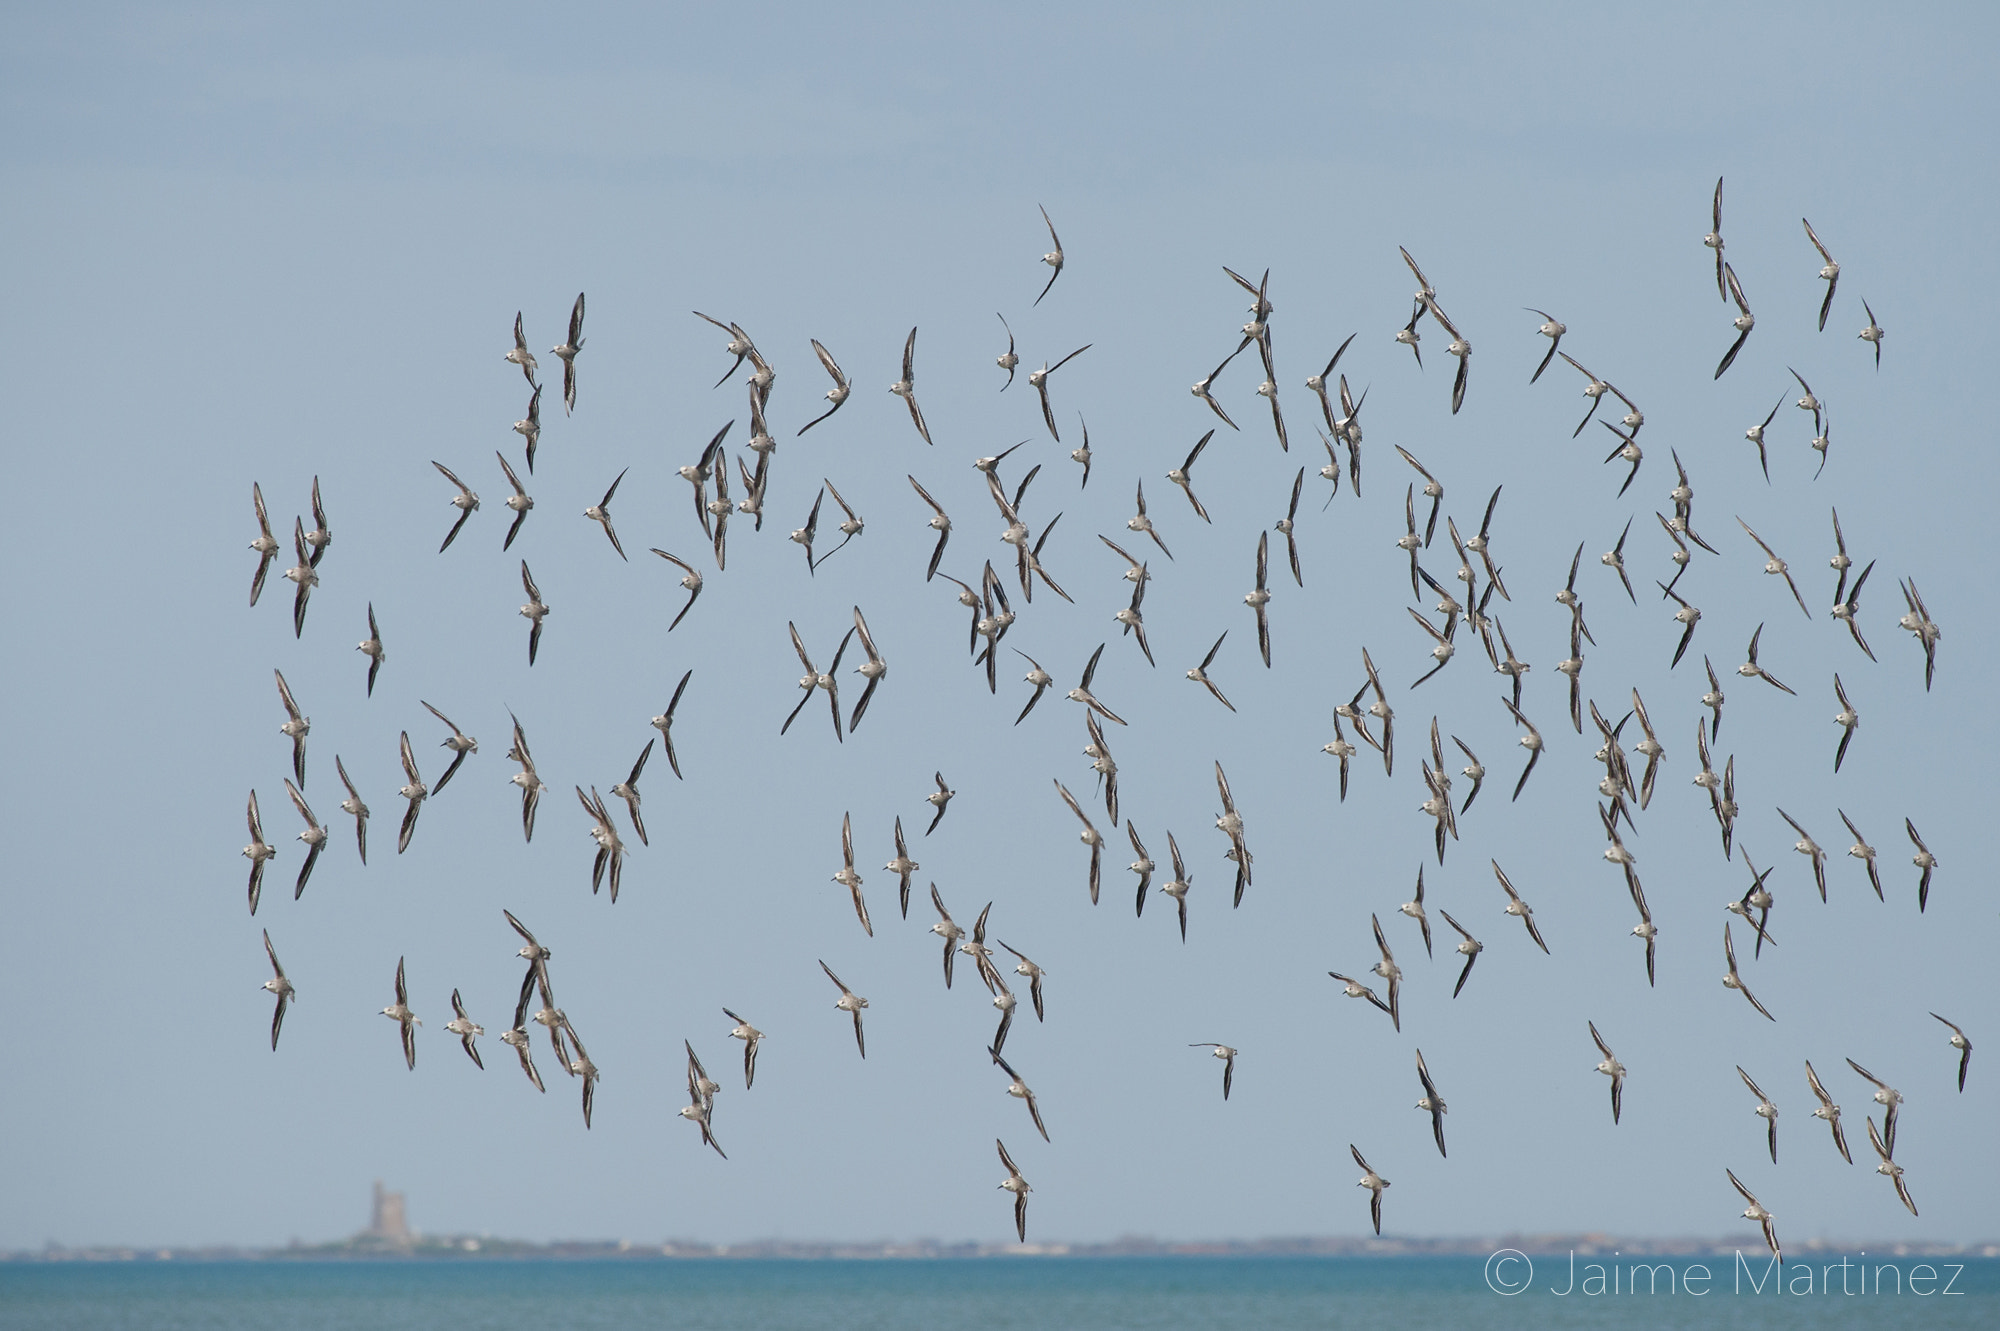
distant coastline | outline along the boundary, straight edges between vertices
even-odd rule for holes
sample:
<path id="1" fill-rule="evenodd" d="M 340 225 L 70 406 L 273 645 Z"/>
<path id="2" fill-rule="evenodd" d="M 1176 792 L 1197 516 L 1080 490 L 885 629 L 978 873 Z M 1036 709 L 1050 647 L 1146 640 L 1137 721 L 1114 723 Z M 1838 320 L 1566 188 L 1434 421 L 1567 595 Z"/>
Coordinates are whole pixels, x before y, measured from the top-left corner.
<path id="1" fill-rule="evenodd" d="M 216 1245 L 195 1247 L 106 1245 L 71 1247 L 51 1242 L 40 1248 L 0 1252 L 0 1263 L 451 1261 L 652 1261 L 685 1260 L 907 1261 L 1037 1257 L 1052 1258 L 1482 1257 L 1508 1248 L 1535 1255 L 1575 1253 L 1580 1256 L 1677 1257 L 1727 1256 L 1738 1249 L 1763 1246 L 1755 1231 L 1729 1238 L 1613 1236 L 1601 1233 L 1506 1235 L 1450 1238 L 1294 1237 L 1173 1241 L 1131 1236 L 1106 1242 L 1018 1243 L 760 1240 L 723 1244 L 693 1241 L 563 1240 L 541 1243 L 479 1235 L 412 1235 L 394 1240 L 369 1231 L 335 1242 L 261 1247 Z M 1787 1245 L 1787 1256 L 1865 1252 L 1886 1257 L 2000 1257 L 2000 1240 L 1958 1243 L 1878 1240 L 1853 1242 L 1811 1241 Z"/>

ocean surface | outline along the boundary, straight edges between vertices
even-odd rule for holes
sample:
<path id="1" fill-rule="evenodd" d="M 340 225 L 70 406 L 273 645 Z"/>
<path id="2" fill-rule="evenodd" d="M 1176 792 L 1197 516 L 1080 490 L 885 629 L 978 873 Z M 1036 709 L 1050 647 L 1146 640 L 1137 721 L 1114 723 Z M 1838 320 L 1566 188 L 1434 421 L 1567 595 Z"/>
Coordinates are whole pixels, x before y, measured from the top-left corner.
<path id="1" fill-rule="evenodd" d="M 1638 1328 L 2000 1328 L 2000 1259 L 1872 1258 L 1845 1271 L 1825 1258 L 1787 1262 L 1782 1280 L 1748 1252 L 1740 1270 L 1732 1258 L 1671 1258 L 1630 1288 L 1631 1259 L 1553 1256 L 1535 1256 L 1532 1272 L 1513 1258 L 1068 1258 L 856 1261 L 752 1260 L 128 1263 L 0 1264 L 0 1331 L 523 1331 L 650 1327 L 735 1331 L 952 1331 L 962 1328 L 1059 1328 L 1068 1331 L 1334 1328 Z"/>

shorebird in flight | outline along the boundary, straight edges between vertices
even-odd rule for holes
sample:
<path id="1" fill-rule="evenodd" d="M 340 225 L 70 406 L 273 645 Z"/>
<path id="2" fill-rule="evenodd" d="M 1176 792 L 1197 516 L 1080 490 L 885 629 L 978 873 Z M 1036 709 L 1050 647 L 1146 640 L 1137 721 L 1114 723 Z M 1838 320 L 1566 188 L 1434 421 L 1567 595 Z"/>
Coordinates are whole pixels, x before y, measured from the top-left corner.
<path id="1" fill-rule="evenodd" d="M 1587 1022 L 1594 1043 L 1603 1055 L 1603 1059 L 1596 1065 L 1596 1070 L 1610 1078 L 1610 1092 L 1615 1126 L 1619 1122 L 1622 1111 L 1622 1087 L 1627 1074 L 1625 1066 L 1618 1059 L 1592 1022 Z"/>
<path id="2" fill-rule="evenodd" d="M 1239 1051 L 1234 1048 L 1214 1042 L 1195 1042 L 1189 1047 L 1211 1048 L 1212 1056 L 1225 1062 L 1223 1078 L 1223 1099 L 1228 1100 L 1233 1081 L 1233 1071 L 1234 1061 Z"/>
<path id="3" fill-rule="evenodd" d="M 283 1020 L 289 1002 L 295 999 L 297 994 L 277 958 L 267 930 L 262 934 L 266 952 L 274 973 L 273 978 L 263 982 L 261 987 L 274 995 L 276 1001 L 271 1028 L 271 1049 L 276 1051 Z"/>

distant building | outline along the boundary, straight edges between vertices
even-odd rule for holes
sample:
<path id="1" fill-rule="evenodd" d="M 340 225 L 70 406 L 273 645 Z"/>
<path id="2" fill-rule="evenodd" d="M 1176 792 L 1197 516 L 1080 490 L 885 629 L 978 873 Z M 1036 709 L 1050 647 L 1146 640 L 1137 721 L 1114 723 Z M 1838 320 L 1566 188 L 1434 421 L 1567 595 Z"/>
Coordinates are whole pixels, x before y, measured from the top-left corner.
<path id="1" fill-rule="evenodd" d="M 405 1194 L 388 1191 L 379 1179 L 373 1183 L 371 1219 L 367 1234 L 371 1237 L 396 1243 L 409 1243 L 412 1237 L 407 1221 Z"/>

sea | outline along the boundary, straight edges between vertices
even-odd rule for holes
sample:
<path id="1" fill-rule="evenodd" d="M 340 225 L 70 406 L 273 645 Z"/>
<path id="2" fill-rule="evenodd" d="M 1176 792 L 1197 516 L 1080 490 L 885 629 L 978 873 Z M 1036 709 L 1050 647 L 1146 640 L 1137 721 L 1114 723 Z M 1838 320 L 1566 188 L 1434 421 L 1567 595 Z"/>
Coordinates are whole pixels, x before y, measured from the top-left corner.
<path id="1" fill-rule="evenodd" d="M 1002 1328 L 1078 1331 L 1199 1331 L 1353 1327 L 1381 1331 L 1436 1327 L 1465 1331 L 1512 1328 L 1925 1328 L 2000 1329 L 2000 1259 L 1909 1257 L 1792 1260 L 1778 1272 L 1762 1252 L 1725 1257 L 1642 1259 L 1507 1253 L 1486 1257 L 1061 1257 L 910 1260 L 539 1260 L 0 1263 L 0 1331 L 596 1331 L 615 1328 L 698 1328 L 709 1331 L 986 1331 Z"/>

